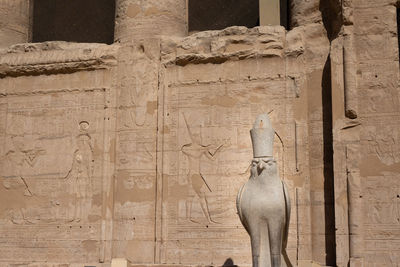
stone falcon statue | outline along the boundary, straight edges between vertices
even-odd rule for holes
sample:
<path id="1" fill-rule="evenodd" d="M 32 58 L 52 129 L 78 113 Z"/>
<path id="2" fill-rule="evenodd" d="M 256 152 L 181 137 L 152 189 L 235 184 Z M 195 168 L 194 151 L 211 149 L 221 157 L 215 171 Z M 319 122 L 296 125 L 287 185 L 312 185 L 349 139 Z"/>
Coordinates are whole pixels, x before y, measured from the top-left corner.
<path id="1" fill-rule="evenodd" d="M 288 191 L 284 182 L 279 178 L 277 164 L 273 156 L 273 145 L 275 132 L 272 127 L 269 118 L 267 114 L 261 114 L 257 118 L 250 132 L 253 146 L 253 158 L 251 168 L 251 174 L 247 183 L 242 186 L 237 196 L 237 210 L 241 221 L 250 236 L 251 240 L 252 255 L 253 267 L 292 267 L 286 253 L 286 247 L 287 243 L 290 211 L 290 201 Z"/>

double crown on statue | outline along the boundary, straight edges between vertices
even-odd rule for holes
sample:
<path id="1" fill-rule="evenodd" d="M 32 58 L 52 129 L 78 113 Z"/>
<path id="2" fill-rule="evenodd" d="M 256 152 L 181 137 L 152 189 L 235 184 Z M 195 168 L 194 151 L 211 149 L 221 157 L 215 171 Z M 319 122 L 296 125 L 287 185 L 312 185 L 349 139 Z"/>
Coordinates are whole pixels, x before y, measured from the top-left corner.
<path id="1" fill-rule="evenodd" d="M 254 123 L 253 127 L 250 131 L 252 141 L 253 149 L 253 157 L 256 158 L 269 157 L 273 157 L 273 147 L 275 131 L 272 127 L 268 114 L 260 114 L 256 119 Z"/>

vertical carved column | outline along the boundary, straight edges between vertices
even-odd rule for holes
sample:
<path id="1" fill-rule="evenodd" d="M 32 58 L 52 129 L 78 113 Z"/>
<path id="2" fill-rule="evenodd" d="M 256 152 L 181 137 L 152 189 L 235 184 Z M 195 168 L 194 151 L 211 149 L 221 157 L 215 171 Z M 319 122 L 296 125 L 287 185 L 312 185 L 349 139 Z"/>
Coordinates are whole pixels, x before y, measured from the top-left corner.
<path id="1" fill-rule="evenodd" d="M 125 257 L 134 263 L 161 263 L 162 247 L 162 206 L 159 189 L 162 184 L 162 176 L 156 172 L 157 168 L 157 146 L 158 100 L 160 57 L 160 36 L 185 36 L 187 32 L 187 0 L 116 0 L 115 42 L 121 42 L 119 69 L 118 108 L 119 112 L 117 120 L 117 147 L 125 147 L 128 141 L 132 149 L 123 149 L 117 150 L 117 158 L 122 159 L 116 168 L 115 209 L 117 214 L 126 201 L 119 197 L 124 190 L 131 190 L 124 184 L 127 179 L 133 180 L 145 178 L 148 189 L 152 188 L 153 195 L 146 196 L 147 200 L 143 202 L 143 196 L 132 194 L 128 202 L 136 203 L 125 210 L 129 209 L 130 214 L 135 214 L 135 219 L 128 223 L 122 218 L 115 215 L 113 219 L 114 230 L 112 257 Z M 127 237 L 122 231 L 118 231 L 118 225 L 124 225 L 129 229 L 142 229 Z M 153 212 L 155 216 L 148 216 Z"/>
<path id="2" fill-rule="evenodd" d="M 364 246 L 363 233 L 363 207 L 361 185 L 360 175 L 358 167 L 359 156 L 358 151 L 360 151 L 359 144 L 360 137 L 357 131 L 358 135 L 353 133 L 352 137 L 358 140 L 346 146 L 346 162 L 348 206 L 349 243 L 349 250 L 350 266 L 362 266 Z M 343 68 L 345 116 L 349 119 L 355 120 L 358 116 L 358 103 L 357 80 L 357 56 L 354 39 L 353 0 L 345 0 L 342 2 L 343 24 Z"/>
<path id="3" fill-rule="evenodd" d="M 331 50 L 332 74 L 332 78 L 333 136 L 334 158 L 334 170 L 335 178 L 334 182 L 335 194 L 335 217 L 336 239 L 336 266 L 363 266 L 364 239 L 363 220 L 364 205 L 363 200 L 362 183 L 359 166 L 360 162 L 360 133 L 361 129 L 360 123 L 355 120 L 350 120 L 346 117 L 343 105 L 345 102 L 345 90 L 344 53 L 345 37 L 341 36 L 332 42 Z"/>
<path id="4" fill-rule="evenodd" d="M 152 0 L 148 1 L 130 0 L 117 0 L 116 5 L 116 15 L 115 36 L 115 40 L 123 42 L 136 39 L 149 38 L 153 38 L 159 35 L 174 36 L 185 36 L 187 33 L 187 0 L 178 0 L 174 1 L 168 0 Z"/>
<path id="5" fill-rule="evenodd" d="M 363 208 L 361 180 L 360 174 L 358 169 L 359 155 L 360 148 L 358 144 L 348 144 L 346 147 L 346 160 L 347 158 L 346 167 L 347 174 L 348 204 L 349 244 L 350 266 L 361 266 L 364 249 L 363 228 Z"/>
<path id="6" fill-rule="evenodd" d="M 5 47 L 9 46 L 13 44 L 29 42 L 30 41 L 31 29 L 30 17 L 32 4 L 32 1 L 28 0 L 0 0 L 0 15 L 1 19 L 0 24 L 0 47 Z"/>
<path id="7" fill-rule="evenodd" d="M 346 153 L 346 145 L 343 141 L 343 121 L 345 117 L 343 108 L 344 98 L 343 57 L 343 37 L 341 36 L 331 42 L 331 64 L 332 68 L 331 72 L 332 78 L 332 114 L 333 148 L 334 152 L 333 156 L 334 174 L 335 211 L 336 245 L 336 262 L 337 266 L 347 266 L 349 259 L 349 233 L 348 216 L 349 212 L 347 178 Z"/>

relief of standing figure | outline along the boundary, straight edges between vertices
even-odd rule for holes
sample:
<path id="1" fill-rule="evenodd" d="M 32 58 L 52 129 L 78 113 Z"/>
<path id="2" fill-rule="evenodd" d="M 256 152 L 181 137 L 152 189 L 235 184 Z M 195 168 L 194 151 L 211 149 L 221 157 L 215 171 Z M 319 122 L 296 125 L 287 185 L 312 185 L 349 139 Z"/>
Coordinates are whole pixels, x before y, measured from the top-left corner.
<path id="1" fill-rule="evenodd" d="M 212 192 L 212 190 L 201 172 L 201 160 L 203 156 L 210 160 L 214 160 L 216 155 L 223 145 L 218 146 L 212 153 L 212 145 L 203 145 L 201 141 L 201 134 L 196 135 L 192 133 L 187 122 L 184 113 L 183 115 L 191 142 L 182 146 L 181 150 L 183 154 L 187 155 L 189 162 L 189 166 L 188 181 L 195 194 L 190 196 L 186 204 L 186 213 L 190 221 L 198 223 L 192 216 L 192 209 L 193 203 L 196 197 L 197 197 L 203 213 L 206 218 L 208 223 L 218 223 L 211 218 L 207 196 L 207 193 Z"/>
<path id="2" fill-rule="evenodd" d="M 77 147 L 74 152 L 72 165 L 70 170 L 65 177 L 68 185 L 68 193 L 73 194 L 74 198 L 68 210 L 68 217 L 69 221 L 73 221 L 80 222 L 83 218 L 83 211 L 87 205 L 88 201 L 90 201 L 92 196 L 93 183 L 92 181 L 94 168 L 93 151 L 92 142 L 90 134 L 88 133 L 89 123 L 85 121 L 79 123 L 80 132 L 76 138 L 76 145 Z"/>

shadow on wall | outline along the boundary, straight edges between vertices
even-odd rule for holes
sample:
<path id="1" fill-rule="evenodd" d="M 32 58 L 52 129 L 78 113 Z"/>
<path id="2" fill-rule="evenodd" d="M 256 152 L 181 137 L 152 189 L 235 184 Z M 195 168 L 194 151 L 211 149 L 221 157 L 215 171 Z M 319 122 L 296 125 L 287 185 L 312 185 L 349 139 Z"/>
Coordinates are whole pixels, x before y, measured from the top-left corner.
<path id="1" fill-rule="evenodd" d="M 326 260 L 326 264 L 332 266 L 336 266 L 336 243 L 335 220 L 334 177 L 333 154 L 332 103 L 332 85 L 330 54 L 327 58 L 323 71 L 322 84 L 321 83 L 322 91 L 323 125 L 323 151 L 324 173 L 325 225 L 325 238 Z M 326 30 L 328 38 L 330 42 L 337 38 L 343 24 L 341 2 L 340 0 L 320 0 L 320 5 L 319 9 L 321 13 L 324 26 Z"/>
<path id="2" fill-rule="evenodd" d="M 338 35 L 341 29 L 343 22 L 342 23 L 341 5 L 341 1 L 339 0 L 320 0 L 320 4 L 319 9 L 321 13 L 324 26 L 327 32 L 328 38 L 331 41 L 335 39 Z"/>
<path id="3" fill-rule="evenodd" d="M 326 264 L 330 266 L 336 266 L 336 249 L 335 222 L 334 189 L 334 179 L 333 156 L 333 144 L 332 121 L 332 110 L 331 87 L 331 71 L 330 56 L 328 56 L 323 70 L 322 85 L 323 127 L 323 151 L 324 173 L 324 179 L 325 221 L 325 237 L 326 259 Z"/>
<path id="4" fill-rule="evenodd" d="M 234 262 L 232 258 L 228 258 L 228 260 L 227 258 L 222 266 L 223 267 L 238 267 L 238 266 L 234 264 Z"/>

